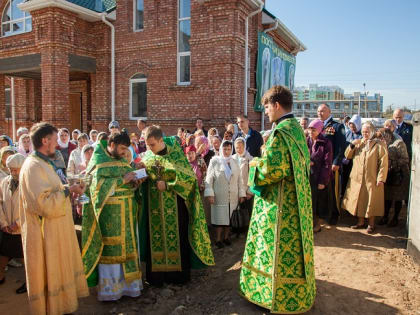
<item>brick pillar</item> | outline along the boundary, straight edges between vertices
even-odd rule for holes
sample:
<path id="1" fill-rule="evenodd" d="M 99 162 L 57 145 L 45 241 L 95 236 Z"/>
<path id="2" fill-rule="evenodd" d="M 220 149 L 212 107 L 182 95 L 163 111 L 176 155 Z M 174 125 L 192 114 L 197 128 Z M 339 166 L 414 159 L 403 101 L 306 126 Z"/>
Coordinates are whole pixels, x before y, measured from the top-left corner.
<path id="1" fill-rule="evenodd" d="M 41 74 L 42 96 L 42 120 L 53 124 L 59 127 L 70 127 L 69 92 L 69 73 L 68 54 L 65 49 L 58 47 L 45 47 L 41 52 Z"/>

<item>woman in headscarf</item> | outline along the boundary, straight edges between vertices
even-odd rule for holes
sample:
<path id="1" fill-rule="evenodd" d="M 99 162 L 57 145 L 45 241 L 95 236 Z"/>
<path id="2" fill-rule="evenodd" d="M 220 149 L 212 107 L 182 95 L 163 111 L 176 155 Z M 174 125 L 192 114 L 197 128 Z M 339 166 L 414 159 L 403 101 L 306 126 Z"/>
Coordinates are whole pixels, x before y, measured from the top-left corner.
<path id="1" fill-rule="evenodd" d="M 244 202 L 244 206 L 248 211 L 248 212 L 251 217 L 253 202 L 253 194 L 250 190 L 248 186 L 249 163 L 253 158 L 246 149 L 246 140 L 242 137 L 237 137 L 234 142 L 235 154 L 231 157 L 236 160 L 239 166 L 241 174 L 241 184 L 243 185 L 243 189 L 246 193 L 246 199 Z"/>
<path id="2" fill-rule="evenodd" d="M 211 159 L 214 155 L 214 152 L 210 151 L 210 146 L 207 137 L 203 136 L 195 137 L 195 141 L 194 145 L 196 149 L 196 154 L 202 158 L 207 166 L 208 166 Z"/>
<path id="3" fill-rule="evenodd" d="M 328 204 L 325 202 L 328 198 L 328 192 L 327 188 L 331 177 L 331 171 L 333 156 L 333 150 L 331 141 L 321 134 L 324 126 L 323 121 L 316 119 L 311 122 L 306 130 L 308 134 L 307 141 L 310 157 L 310 180 L 312 200 L 313 218 L 313 230 L 315 233 L 321 231 L 320 219 L 327 220 L 328 216 Z"/>
<path id="4" fill-rule="evenodd" d="M 77 144 L 77 140 L 79 136 L 81 133 L 82 132 L 78 129 L 74 129 L 72 132 L 72 137 L 71 142 L 75 144 Z"/>
<path id="5" fill-rule="evenodd" d="M 203 165 L 199 164 L 196 152 L 196 150 L 195 146 L 187 146 L 184 151 L 186 155 L 187 159 L 196 175 L 200 192 L 204 190 L 204 179 L 206 174 L 206 170 L 207 169 L 203 170 Z M 204 166 L 206 168 L 205 163 Z"/>
<path id="6" fill-rule="evenodd" d="M 6 166 L 11 174 L 0 181 L 0 229 L 3 235 L 0 239 L 0 284 L 4 283 L 5 279 L 4 273 L 4 269 L 8 263 L 12 258 L 23 259 L 23 252 L 21 234 L 21 225 L 19 211 L 19 175 L 21 167 L 25 159 L 23 155 L 16 153 L 7 157 Z M 16 290 L 17 295 L 26 292 L 26 283 Z"/>
<path id="7" fill-rule="evenodd" d="M 84 173 L 86 169 L 93 154 L 94 150 L 94 147 L 95 146 L 87 144 L 89 145 L 85 145 L 82 149 L 81 157 L 83 170 L 82 173 Z"/>
<path id="8" fill-rule="evenodd" d="M 16 150 L 13 146 L 7 146 L 0 149 L 0 180 L 3 178 L 8 176 L 9 175 L 9 171 L 7 167 L 6 166 L 6 161 L 8 157 L 18 152 Z"/>
<path id="9" fill-rule="evenodd" d="M 82 159 L 82 150 L 85 145 L 88 145 L 89 139 L 87 134 L 83 133 L 82 132 L 77 139 L 78 146 L 77 149 L 73 150 L 70 155 L 68 163 L 67 172 L 67 176 L 71 176 L 81 174 L 79 173 L 83 170 Z"/>
<path id="10" fill-rule="evenodd" d="M 23 134 L 19 139 L 18 148 L 18 152 L 24 156 L 26 157 L 33 152 L 33 149 L 31 140 L 29 134 Z"/>
<path id="11" fill-rule="evenodd" d="M 6 135 L 1 135 L 0 138 L 0 149 L 7 146 L 13 146 L 13 141 Z"/>
<path id="12" fill-rule="evenodd" d="M 367 234 L 373 234 L 375 227 L 375 217 L 384 215 L 384 184 L 386 180 L 388 171 L 388 154 L 386 146 L 381 140 L 374 138 L 375 132 L 373 125 L 365 122 L 362 126 L 362 139 L 355 139 L 347 148 L 344 156 L 348 159 L 353 159 L 353 166 L 342 203 L 343 209 L 345 209 L 353 215 L 358 217 L 358 223 L 352 226 L 353 229 L 361 229 L 365 227 L 365 218 L 368 218 L 368 223 Z"/>
<path id="13" fill-rule="evenodd" d="M 406 146 L 402 139 L 395 136 L 398 136 L 389 129 L 382 128 L 377 132 L 378 138 L 383 139 L 387 146 L 389 163 L 387 179 L 385 185 L 385 210 L 384 215 L 380 220 L 379 225 L 383 225 L 388 224 L 389 227 L 394 227 L 398 225 L 398 219 L 402 206 L 402 200 L 408 200 L 409 196 L 410 179 L 409 158 Z M 389 222 L 389 214 L 393 203 L 394 203 L 394 214 L 391 220 Z"/>
<path id="14" fill-rule="evenodd" d="M 70 141 L 70 134 L 68 129 L 66 128 L 61 128 L 58 133 L 58 140 L 57 138 L 58 145 L 56 149 L 59 150 L 64 160 L 65 167 L 66 166 L 67 166 L 71 152 L 77 148 L 77 146 L 71 142 Z"/>
<path id="15" fill-rule="evenodd" d="M 228 141 L 224 141 L 221 146 L 219 156 L 211 159 L 207 172 L 204 195 L 208 200 L 211 205 L 211 223 L 216 226 L 216 247 L 222 248 L 231 244 L 229 237 L 230 231 L 230 220 L 232 213 L 238 205 L 238 203 L 242 203 L 245 199 L 246 193 L 243 185 L 240 168 L 236 160 L 232 159 L 232 142 Z"/>
<path id="16" fill-rule="evenodd" d="M 346 147 L 349 146 L 352 141 L 356 139 L 361 139 L 362 137 L 361 133 L 362 121 L 360 116 L 356 114 L 351 117 L 348 123 L 348 129 L 346 132 Z M 342 186 L 344 189 L 347 185 L 353 164 L 352 160 L 349 160 L 345 158 L 343 159 L 342 168 Z"/>
<path id="17" fill-rule="evenodd" d="M 89 144 L 92 145 L 96 143 L 97 141 L 98 131 L 93 129 L 89 132 Z"/>

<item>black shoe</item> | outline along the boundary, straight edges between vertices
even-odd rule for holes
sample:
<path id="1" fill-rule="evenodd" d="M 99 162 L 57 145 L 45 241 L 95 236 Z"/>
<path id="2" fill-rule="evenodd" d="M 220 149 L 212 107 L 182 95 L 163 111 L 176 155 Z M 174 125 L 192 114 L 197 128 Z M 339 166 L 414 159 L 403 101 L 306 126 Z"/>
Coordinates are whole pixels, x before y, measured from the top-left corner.
<path id="1" fill-rule="evenodd" d="M 220 241 L 219 241 L 214 244 L 220 249 L 224 247 L 224 244 Z"/>
<path id="2" fill-rule="evenodd" d="M 388 217 L 382 217 L 378 223 L 378 225 L 386 225 L 388 222 Z"/>
<path id="3" fill-rule="evenodd" d="M 338 217 L 331 217 L 328 223 L 329 225 L 334 226 L 332 225 L 337 225 L 338 221 Z"/>
<path id="4" fill-rule="evenodd" d="M 23 284 L 23 285 L 16 290 L 16 294 L 22 294 L 27 292 L 26 282 L 24 283 Z"/>
<path id="5" fill-rule="evenodd" d="M 229 239 L 225 239 L 223 242 L 225 245 L 230 246 L 231 245 L 231 241 Z"/>
<path id="6" fill-rule="evenodd" d="M 5 283 L 5 277 L 2 277 L 4 278 L 0 280 L 0 285 L 4 283 Z"/>

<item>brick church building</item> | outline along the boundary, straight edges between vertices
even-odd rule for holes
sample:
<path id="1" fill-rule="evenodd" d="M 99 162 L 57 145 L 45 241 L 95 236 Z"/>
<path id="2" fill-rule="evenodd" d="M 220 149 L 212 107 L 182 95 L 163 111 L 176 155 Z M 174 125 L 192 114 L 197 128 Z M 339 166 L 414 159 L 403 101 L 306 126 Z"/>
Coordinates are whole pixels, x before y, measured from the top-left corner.
<path id="1" fill-rule="evenodd" d="M 77 128 L 87 132 L 91 129 L 107 130 L 108 122 L 113 118 L 133 131 L 137 118 L 144 118 L 150 123 L 161 125 L 167 133 L 172 133 L 180 126 L 192 128 L 197 117 L 202 118 L 205 126 L 223 126 L 226 119 L 234 119 L 237 114 L 247 112 L 253 126 L 259 130 L 261 126 L 261 114 L 253 110 L 256 91 L 256 63 L 258 48 L 258 32 L 266 31 L 278 46 L 293 55 L 306 49 L 298 39 L 277 19 L 264 8 L 262 0 L 25 0 L 1 0 L 2 21 L 0 43 L 0 134 L 12 134 L 12 102 L 14 108 L 16 127 L 23 126 L 29 127 L 36 121 L 49 121 L 58 127 Z M 247 97 L 247 109 L 244 108 L 245 43 L 247 20 L 249 59 Z"/>

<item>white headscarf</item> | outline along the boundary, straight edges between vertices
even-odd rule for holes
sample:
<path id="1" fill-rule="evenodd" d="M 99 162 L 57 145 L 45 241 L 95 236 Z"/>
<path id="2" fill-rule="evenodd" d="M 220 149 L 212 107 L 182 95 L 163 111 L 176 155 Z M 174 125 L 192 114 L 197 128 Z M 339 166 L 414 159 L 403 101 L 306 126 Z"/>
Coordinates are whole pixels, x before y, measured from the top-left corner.
<path id="1" fill-rule="evenodd" d="M 63 149 L 68 148 L 69 143 L 70 139 L 70 134 L 68 130 L 69 129 L 63 128 L 61 129 L 60 129 L 58 133 L 58 137 L 57 141 L 59 146 Z M 67 132 L 67 133 L 69 136 L 68 141 L 65 143 L 62 142 L 60 136 L 63 132 Z"/>
<path id="2" fill-rule="evenodd" d="M 7 158 L 6 163 L 6 167 L 11 168 L 21 168 L 25 160 L 25 156 L 19 153 L 18 153 L 11 155 Z"/>
<path id="3" fill-rule="evenodd" d="M 25 134 L 24 134 L 19 138 L 18 145 L 18 152 L 21 154 L 25 157 L 26 157 L 33 152 L 33 147 L 32 142 L 29 135 Z M 25 149 L 24 150 L 23 141 L 25 138 L 29 137 L 30 141 L 29 150 L 27 153 Z"/>
<path id="4" fill-rule="evenodd" d="M 250 161 L 252 158 L 252 157 L 246 149 L 246 141 L 243 137 L 239 137 L 235 139 L 234 144 L 234 146 L 237 142 L 242 141 L 244 146 L 244 151 L 242 155 L 240 155 L 237 151 L 235 155 L 236 156 L 239 163 L 241 165 L 243 160 L 249 159 Z"/>
<path id="5" fill-rule="evenodd" d="M 360 132 L 362 127 L 362 121 L 360 116 L 356 114 L 354 115 L 353 115 L 351 119 L 350 118 L 349 123 L 353 123 L 356 127 L 356 132 Z"/>
<path id="6" fill-rule="evenodd" d="M 231 167 L 229 167 L 228 163 L 232 162 L 232 152 L 229 157 L 225 157 L 223 153 L 223 144 L 226 142 L 228 142 L 232 144 L 233 147 L 233 145 L 231 141 L 225 141 L 227 140 L 223 141 L 219 149 L 219 154 L 218 159 L 222 162 L 226 179 L 228 180 L 226 181 L 230 181 L 231 175 L 232 177 L 232 172 Z"/>

